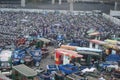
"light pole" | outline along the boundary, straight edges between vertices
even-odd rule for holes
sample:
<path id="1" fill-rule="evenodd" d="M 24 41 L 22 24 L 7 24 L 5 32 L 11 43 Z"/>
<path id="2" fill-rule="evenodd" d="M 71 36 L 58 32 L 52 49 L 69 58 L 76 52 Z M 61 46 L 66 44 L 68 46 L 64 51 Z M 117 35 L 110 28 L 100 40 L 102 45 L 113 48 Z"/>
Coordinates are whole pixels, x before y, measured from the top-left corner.
<path id="1" fill-rule="evenodd" d="M 59 5 L 63 4 L 62 3 L 62 0 L 59 0 Z"/>
<path id="2" fill-rule="evenodd" d="M 25 0 L 21 0 L 21 7 L 25 7 Z"/>
<path id="3" fill-rule="evenodd" d="M 72 13 L 73 9 L 73 1 L 75 0 L 69 0 L 70 6 L 70 10 Z"/>
<path id="4" fill-rule="evenodd" d="M 118 5 L 117 1 L 115 1 L 114 10 L 117 10 L 117 5 Z"/>
<path id="5" fill-rule="evenodd" d="M 52 4 L 55 4 L 55 0 L 52 0 Z"/>

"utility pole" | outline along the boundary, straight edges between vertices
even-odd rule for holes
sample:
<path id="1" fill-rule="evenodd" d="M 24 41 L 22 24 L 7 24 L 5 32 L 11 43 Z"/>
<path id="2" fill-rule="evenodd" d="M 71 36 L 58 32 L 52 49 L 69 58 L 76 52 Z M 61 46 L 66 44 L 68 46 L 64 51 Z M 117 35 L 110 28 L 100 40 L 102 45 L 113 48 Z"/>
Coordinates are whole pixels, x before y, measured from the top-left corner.
<path id="1" fill-rule="evenodd" d="M 115 1 L 114 10 L 117 10 L 117 5 L 118 5 L 117 1 Z"/>
<path id="2" fill-rule="evenodd" d="M 62 3 L 62 0 L 59 0 L 59 5 L 63 4 Z"/>
<path id="3" fill-rule="evenodd" d="M 70 10 L 72 13 L 73 9 L 73 0 L 69 0 L 70 6 Z"/>
<path id="4" fill-rule="evenodd" d="M 25 7 L 25 3 L 26 1 L 25 0 L 21 0 L 21 7 Z"/>
<path id="5" fill-rule="evenodd" d="M 52 4 L 55 4 L 55 0 L 52 0 Z"/>
<path id="6" fill-rule="evenodd" d="M 118 2 L 120 2 L 120 0 L 99 0 L 101 1 L 105 2 L 103 1 L 107 2 L 105 1 L 110 2 L 114 3 L 114 10 L 117 10 Z"/>

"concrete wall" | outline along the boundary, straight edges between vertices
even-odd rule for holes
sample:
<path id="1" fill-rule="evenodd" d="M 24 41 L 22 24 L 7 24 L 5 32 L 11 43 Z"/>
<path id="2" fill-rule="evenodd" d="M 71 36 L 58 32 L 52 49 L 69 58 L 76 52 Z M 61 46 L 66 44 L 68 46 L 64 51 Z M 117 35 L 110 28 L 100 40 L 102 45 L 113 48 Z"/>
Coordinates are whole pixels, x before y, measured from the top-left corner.
<path id="1" fill-rule="evenodd" d="M 74 0 L 74 2 L 104 2 L 109 3 L 110 2 L 114 2 L 114 0 Z M 68 1 L 70 0 L 66 0 Z"/>
<path id="2" fill-rule="evenodd" d="M 120 25 L 120 19 L 118 19 L 109 15 L 108 15 L 104 13 L 103 12 L 103 17 L 107 19 L 108 20 L 109 20 L 114 23 L 118 25 Z"/>
<path id="3" fill-rule="evenodd" d="M 115 16 L 118 17 L 116 16 L 120 17 L 120 11 L 112 10 L 110 10 L 110 16 Z"/>
<path id="4" fill-rule="evenodd" d="M 98 2 L 100 0 L 74 0 L 74 2 L 80 2 L 78 1 L 85 2 Z"/>

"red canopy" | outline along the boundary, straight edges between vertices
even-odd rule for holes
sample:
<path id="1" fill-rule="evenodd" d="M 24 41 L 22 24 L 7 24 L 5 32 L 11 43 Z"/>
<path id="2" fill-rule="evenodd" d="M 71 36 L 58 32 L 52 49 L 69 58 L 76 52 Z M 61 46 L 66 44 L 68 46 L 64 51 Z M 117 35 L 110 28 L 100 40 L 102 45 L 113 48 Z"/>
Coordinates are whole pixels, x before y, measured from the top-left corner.
<path id="1" fill-rule="evenodd" d="M 106 42 L 98 40 L 92 39 L 93 40 L 88 40 L 91 42 L 96 44 L 100 44 L 101 45 L 106 44 Z"/>
<path id="2" fill-rule="evenodd" d="M 55 51 L 60 53 L 61 54 L 65 54 L 63 55 L 69 56 L 73 58 L 78 57 L 82 58 L 83 56 L 79 54 L 77 54 L 79 53 L 71 50 L 69 50 L 58 48 L 59 49 L 55 49 Z"/>

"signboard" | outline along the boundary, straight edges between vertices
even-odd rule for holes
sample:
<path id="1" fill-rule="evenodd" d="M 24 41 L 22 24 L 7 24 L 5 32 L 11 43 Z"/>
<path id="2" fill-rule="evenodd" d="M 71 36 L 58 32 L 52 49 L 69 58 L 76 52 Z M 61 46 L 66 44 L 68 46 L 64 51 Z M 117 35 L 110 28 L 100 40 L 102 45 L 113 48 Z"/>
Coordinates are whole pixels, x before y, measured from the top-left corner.
<path id="1" fill-rule="evenodd" d="M 64 66 L 65 64 L 69 64 L 70 62 L 70 57 L 65 55 L 63 57 L 63 62 Z"/>

